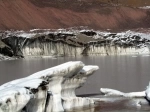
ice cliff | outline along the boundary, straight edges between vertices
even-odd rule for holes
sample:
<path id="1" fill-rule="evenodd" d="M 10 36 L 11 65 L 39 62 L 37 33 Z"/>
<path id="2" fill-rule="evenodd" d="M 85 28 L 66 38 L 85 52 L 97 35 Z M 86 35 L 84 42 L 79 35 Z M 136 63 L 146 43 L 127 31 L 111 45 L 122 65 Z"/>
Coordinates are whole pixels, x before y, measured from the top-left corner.
<path id="1" fill-rule="evenodd" d="M 99 69 L 98 66 L 85 66 L 82 62 L 78 61 L 76 62 L 69 62 L 41 71 L 40 71 L 29 76 L 24 78 L 15 80 L 7 83 L 0 86 L 0 112 L 58 112 L 62 111 L 73 110 L 78 108 L 89 107 L 93 105 L 94 105 L 94 100 L 87 98 L 76 97 L 75 93 L 75 89 L 80 87 L 85 83 L 88 76 L 92 75 L 95 71 Z"/>
<path id="2" fill-rule="evenodd" d="M 105 32 L 90 30 L 68 30 L 64 29 L 52 30 L 45 29 L 45 30 L 36 29 L 28 32 L 22 31 L 6 31 L 0 34 L 1 40 L 5 45 L 7 47 L 2 47 L 0 51 L 3 54 L 7 52 L 11 55 L 24 57 L 29 56 L 69 56 L 90 55 L 116 55 L 135 54 L 149 54 L 149 41 L 150 43 L 149 37 L 149 33 L 140 33 L 132 31 L 129 31 L 117 33 Z"/>

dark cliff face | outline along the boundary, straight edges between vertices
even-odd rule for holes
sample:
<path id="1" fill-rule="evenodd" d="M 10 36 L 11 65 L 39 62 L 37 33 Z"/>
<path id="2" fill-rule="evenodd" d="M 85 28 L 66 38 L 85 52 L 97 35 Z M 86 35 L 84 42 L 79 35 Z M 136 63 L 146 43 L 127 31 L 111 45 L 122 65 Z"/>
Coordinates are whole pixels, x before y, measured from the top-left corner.
<path id="1" fill-rule="evenodd" d="M 8 56 L 13 56 L 14 54 L 11 48 L 12 47 L 10 47 L 0 40 L 0 53 L 1 53 Z"/>
<path id="2" fill-rule="evenodd" d="M 0 0 L 0 14 L 3 16 L 0 16 L 0 28 L 1 30 L 12 29 L 27 30 L 37 28 L 51 28 L 49 29 L 58 28 L 65 28 L 77 26 L 88 26 L 89 28 L 105 30 L 108 29 L 118 30 L 123 29 L 144 28 L 150 27 L 150 15 L 149 10 L 144 10 L 130 7 L 133 6 L 139 6 L 141 3 L 141 6 L 150 4 L 148 1 L 144 0 L 138 0 L 138 2 L 134 0 L 79 0 L 10 0 Z"/>

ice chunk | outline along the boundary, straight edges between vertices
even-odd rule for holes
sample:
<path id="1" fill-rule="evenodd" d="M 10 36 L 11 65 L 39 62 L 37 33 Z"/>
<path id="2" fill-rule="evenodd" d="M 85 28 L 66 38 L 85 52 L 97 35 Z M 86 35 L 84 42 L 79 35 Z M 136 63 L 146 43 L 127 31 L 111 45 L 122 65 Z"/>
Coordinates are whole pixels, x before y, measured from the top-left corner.
<path id="1" fill-rule="evenodd" d="M 104 94 L 106 96 L 117 96 L 128 97 L 132 98 L 137 97 L 145 97 L 145 91 L 137 92 L 133 92 L 125 93 L 117 90 L 106 88 L 100 88 L 100 92 Z"/>
<path id="2" fill-rule="evenodd" d="M 75 89 L 79 87 L 84 84 L 88 76 L 92 75 L 97 69 L 98 71 L 98 66 L 84 66 L 83 62 L 77 61 L 75 62 L 69 62 L 41 71 L 40 71 L 29 76 L 24 78 L 15 80 L 7 83 L 0 86 L 0 112 L 22 112 L 20 111 L 27 112 L 41 112 L 64 111 L 64 110 L 77 108 L 79 106 L 81 107 L 86 105 L 86 106 L 90 107 L 90 105 L 94 103 L 94 100 L 93 100 L 89 98 L 77 98 L 75 94 Z"/>

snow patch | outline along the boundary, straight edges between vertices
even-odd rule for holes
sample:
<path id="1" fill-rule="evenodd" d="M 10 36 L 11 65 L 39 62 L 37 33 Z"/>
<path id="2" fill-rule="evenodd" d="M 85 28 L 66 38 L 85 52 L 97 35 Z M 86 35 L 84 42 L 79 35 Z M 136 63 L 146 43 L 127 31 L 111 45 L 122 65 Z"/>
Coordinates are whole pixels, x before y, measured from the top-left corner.
<path id="1" fill-rule="evenodd" d="M 138 8 L 145 9 L 150 9 L 150 6 L 146 6 L 142 7 L 140 7 Z"/>

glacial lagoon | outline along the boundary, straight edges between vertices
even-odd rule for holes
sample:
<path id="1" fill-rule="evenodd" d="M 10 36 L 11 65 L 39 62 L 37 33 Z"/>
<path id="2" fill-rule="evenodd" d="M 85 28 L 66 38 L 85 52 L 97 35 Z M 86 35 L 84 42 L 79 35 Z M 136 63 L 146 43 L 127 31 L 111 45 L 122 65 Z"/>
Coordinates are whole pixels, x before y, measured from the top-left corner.
<path id="1" fill-rule="evenodd" d="M 76 94 L 79 96 L 84 97 L 90 97 L 99 98 L 100 96 L 100 88 L 110 88 L 118 90 L 125 92 L 130 92 L 141 91 L 145 90 L 150 80 L 149 73 L 150 75 L 150 68 L 149 70 L 150 62 L 150 56 L 148 55 L 130 55 L 126 56 L 122 55 L 123 56 L 93 56 L 87 57 L 89 56 L 79 57 L 66 57 L 50 58 L 44 57 L 46 58 L 29 58 L 16 60 L 6 61 L 1 61 L 0 64 L 0 69 L 1 73 L 0 78 L 0 84 L 2 84 L 16 79 L 25 77 L 29 75 L 38 71 L 58 65 L 68 61 L 81 61 L 86 64 L 89 65 L 96 65 L 100 66 L 98 71 L 93 74 L 95 75 L 90 76 L 84 86 L 76 90 Z M 112 107 L 110 106 L 106 106 L 106 110 L 103 107 L 103 110 L 99 107 L 95 107 L 95 111 L 101 111 L 99 110 L 105 111 L 115 111 L 128 112 L 135 111 L 135 109 L 120 110 L 116 105 Z M 137 111 L 141 111 L 139 112 L 146 110 L 145 108 L 142 110 L 138 110 L 137 108 Z"/>

